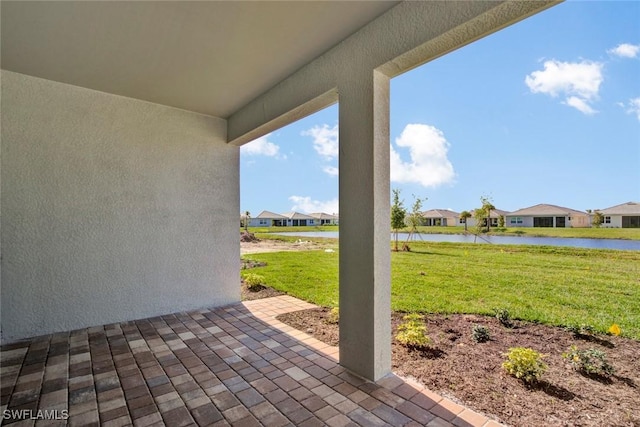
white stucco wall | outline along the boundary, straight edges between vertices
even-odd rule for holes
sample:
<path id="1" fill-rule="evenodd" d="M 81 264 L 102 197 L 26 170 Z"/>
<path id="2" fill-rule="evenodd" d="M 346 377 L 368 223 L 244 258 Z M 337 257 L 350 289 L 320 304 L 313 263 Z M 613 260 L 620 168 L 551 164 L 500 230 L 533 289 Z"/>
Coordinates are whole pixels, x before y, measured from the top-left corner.
<path id="1" fill-rule="evenodd" d="M 511 221 L 514 218 L 516 218 L 516 216 L 505 216 L 505 226 L 508 227 L 533 227 L 533 217 L 529 216 L 521 216 L 519 217 L 523 220 L 521 224 L 512 224 Z"/>
<path id="2" fill-rule="evenodd" d="M 610 217 L 610 223 L 604 223 L 604 221 L 601 225 L 602 228 L 621 228 L 622 226 L 622 215 L 604 215 L 604 217 Z"/>
<path id="3" fill-rule="evenodd" d="M 226 122 L 221 119 L 18 74 L 2 71 L 1 220 L 1 315 L 2 341 L 8 342 L 25 337 L 239 301 L 239 248 L 238 231 L 239 193 L 239 149 L 226 143 Z"/>
<path id="4" fill-rule="evenodd" d="M 260 222 L 261 221 L 260 219 L 252 218 L 249 221 L 249 227 L 261 227 L 268 226 L 268 224 L 266 225 L 261 225 Z"/>

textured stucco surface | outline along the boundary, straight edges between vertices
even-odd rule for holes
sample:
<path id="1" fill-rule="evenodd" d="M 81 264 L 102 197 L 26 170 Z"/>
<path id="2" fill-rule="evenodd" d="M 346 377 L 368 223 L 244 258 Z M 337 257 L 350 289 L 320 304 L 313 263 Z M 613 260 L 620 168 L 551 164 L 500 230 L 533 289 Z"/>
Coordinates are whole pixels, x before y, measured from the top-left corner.
<path id="1" fill-rule="evenodd" d="M 390 189 L 389 174 L 389 78 L 381 73 L 374 72 L 346 85 L 340 87 L 341 99 L 339 107 L 339 140 L 349 142 L 340 146 L 339 176 L 340 230 L 340 363 L 349 369 L 371 379 L 378 379 L 389 373 L 391 365 L 391 338 L 389 222 L 390 213 L 389 200 Z"/>
<path id="2" fill-rule="evenodd" d="M 18 74 L 2 70 L 1 248 L 1 302 L 2 340 L 6 342 L 35 335 L 239 301 L 239 249 L 237 215 L 239 211 L 239 149 L 226 143 L 226 122 L 221 119 Z"/>

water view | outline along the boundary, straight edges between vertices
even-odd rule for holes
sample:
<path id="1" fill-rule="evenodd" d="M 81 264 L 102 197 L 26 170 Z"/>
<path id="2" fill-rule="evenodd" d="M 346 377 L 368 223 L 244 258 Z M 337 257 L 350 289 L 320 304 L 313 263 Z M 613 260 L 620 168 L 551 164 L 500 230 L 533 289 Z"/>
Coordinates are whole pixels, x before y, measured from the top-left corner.
<path id="1" fill-rule="evenodd" d="M 570 238 L 544 237 L 497 236 L 480 236 L 456 234 L 428 234 L 423 233 L 414 235 L 412 240 L 416 241 L 443 242 L 473 243 L 492 244 L 506 244 L 560 246 L 596 249 L 635 250 L 640 250 L 640 241 L 634 240 L 610 239 Z M 277 234 L 281 235 L 314 238 L 339 238 L 339 232 L 283 232 Z M 399 240 L 406 241 L 408 237 L 408 233 L 399 233 Z"/>

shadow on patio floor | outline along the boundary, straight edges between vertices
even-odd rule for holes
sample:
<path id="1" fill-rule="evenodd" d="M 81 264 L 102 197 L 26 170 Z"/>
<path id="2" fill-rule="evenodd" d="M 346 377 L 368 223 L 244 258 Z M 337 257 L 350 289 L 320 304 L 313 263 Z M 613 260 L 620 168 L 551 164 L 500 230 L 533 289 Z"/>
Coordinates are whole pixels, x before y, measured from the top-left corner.
<path id="1" fill-rule="evenodd" d="M 117 426 L 132 425 L 141 426 L 156 425 L 179 426 L 194 425 L 233 426 L 383 426 L 420 426 L 496 426 L 500 424 L 433 393 L 416 383 L 391 375 L 373 384 L 349 373 L 337 363 L 338 349 L 325 344 L 276 320 L 278 314 L 314 307 L 290 296 L 279 296 L 225 307 L 170 315 L 55 334 L 3 346 L 1 354 L 2 380 L 1 396 L 2 424 L 23 425 Z"/>

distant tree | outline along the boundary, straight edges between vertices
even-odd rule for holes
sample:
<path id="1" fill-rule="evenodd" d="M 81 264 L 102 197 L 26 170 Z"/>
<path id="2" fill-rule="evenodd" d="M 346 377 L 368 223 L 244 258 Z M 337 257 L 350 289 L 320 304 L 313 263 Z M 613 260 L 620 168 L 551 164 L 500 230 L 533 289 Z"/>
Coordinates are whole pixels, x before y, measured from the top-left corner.
<path id="1" fill-rule="evenodd" d="M 474 210 L 473 216 L 474 216 L 477 222 L 476 227 L 478 234 L 482 233 L 485 222 L 486 224 L 486 232 L 490 232 L 491 222 L 491 211 L 496 209 L 491 200 L 485 196 L 480 197 L 481 203 L 481 207 Z"/>
<path id="2" fill-rule="evenodd" d="M 400 189 L 392 189 L 393 197 L 393 202 L 391 208 L 391 228 L 393 229 L 395 238 L 395 243 L 394 250 L 398 252 L 398 231 L 406 226 L 405 221 L 407 214 L 406 210 L 403 205 L 403 203 L 400 199 Z"/>
<path id="3" fill-rule="evenodd" d="M 414 233 L 419 233 L 418 229 L 417 227 L 424 224 L 424 218 L 421 211 L 423 202 L 427 200 L 427 198 L 420 198 L 413 195 L 414 199 L 411 212 L 406 216 L 406 224 L 410 229 L 406 241 L 403 245 L 403 250 L 410 251 L 410 246 L 409 248 L 408 242 L 412 240 Z"/>
<path id="4" fill-rule="evenodd" d="M 250 218 L 250 213 L 249 211 L 245 211 L 244 227 L 246 232 L 248 232 L 248 227 L 249 221 L 251 217 Z"/>
<path id="5" fill-rule="evenodd" d="M 598 228 L 603 224 L 604 220 L 604 215 L 600 212 L 596 210 L 594 213 L 592 221 L 592 225 L 597 228 Z"/>
<path id="6" fill-rule="evenodd" d="M 485 197 L 481 197 L 482 207 L 483 211 L 486 213 L 487 231 L 488 232 L 490 231 L 491 225 L 491 211 L 495 210 L 496 208 L 492 203 L 492 202 L 489 198 Z"/>
<path id="7" fill-rule="evenodd" d="M 500 228 L 504 228 L 505 226 L 505 218 L 502 214 L 499 218 L 499 226 Z"/>
<path id="8" fill-rule="evenodd" d="M 424 221 L 424 217 L 422 215 L 422 204 L 427 201 L 426 197 L 423 199 L 416 197 L 416 199 L 411 207 L 411 211 L 407 217 L 407 226 L 411 228 L 411 232 L 415 232 L 417 230 L 418 226 L 422 225 Z"/>
<path id="9" fill-rule="evenodd" d="M 468 211 L 465 210 L 461 212 L 459 217 L 464 223 L 464 230 L 467 231 L 467 225 L 468 219 L 472 217 L 472 214 Z"/>
<path id="10" fill-rule="evenodd" d="M 480 234 L 484 231 L 484 227 L 485 213 L 482 208 L 477 208 L 472 211 L 472 215 L 475 220 L 476 224 L 475 225 L 475 232 L 476 234 Z"/>

